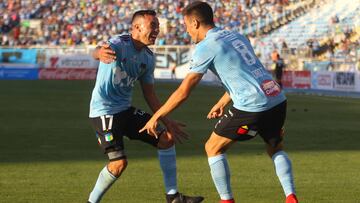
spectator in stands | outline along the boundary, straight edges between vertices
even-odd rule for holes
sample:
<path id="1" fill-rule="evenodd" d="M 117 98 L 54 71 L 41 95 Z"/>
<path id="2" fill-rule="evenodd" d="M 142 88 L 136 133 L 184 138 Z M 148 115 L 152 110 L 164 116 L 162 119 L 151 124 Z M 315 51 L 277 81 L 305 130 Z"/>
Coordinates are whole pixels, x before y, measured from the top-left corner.
<path id="1" fill-rule="evenodd" d="M 320 45 L 319 41 L 315 38 L 314 40 L 313 38 L 312 45 L 312 55 L 313 57 L 318 54 L 318 53 L 320 50 Z"/>
<path id="2" fill-rule="evenodd" d="M 337 15 L 334 15 L 331 19 L 331 23 L 334 24 L 335 24 L 339 23 L 339 19 Z"/>
<path id="3" fill-rule="evenodd" d="M 0 2 L 0 33 L 7 33 L 15 27 L 9 21 L 15 14 L 14 22 L 18 23 L 21 20 L 32 24 L 34 20 L 42 20 L 37 29 L 21 27 L 21 32 L 16 32 L 19 39 L 10 37 L 4 37 L 7 44 L 22 45 L 40 44 L 55 45 L 63 45 L 96 44 L 101 41 L 107 41 L 109 37 L 117 33 L 129 32 L 129 23 L 131 19 L 130 11 L 137 10 L 140 6 L 143 8 L 157 8 L 160 18 L 164 19 L 165 24 L 170 32 L 160 33 L 166 36 L 158 40 L 159 44 L 181 45 L 190 43 L 190 39 L 188 35 L 181 35 L 177 33 L 185 33 L 183 27 L 177 25 L 181 24 L 182 16 L 181 11 L 185 4 L 189 3 L 189 0 L 185 1 L 151 0 L 147 1 L 133 0 L 135 1 L 121 0 L 93 1 L 42 0 L 23 1 L 17 0 Z M 249 33 L 256 30 L 256 23 L 261 19 L 273 19 L 278 15 L 278 11 L 283 9 L 287 5 L 286 1 L 248 0 L 237 1 L 233 0 L 222 1 L 218 0 L 208 0 L 209 4 L 215 9 L 214 18 L 216 25 L 222 28 Z M 298 2 L 303 0 L 295 0 L 294 2 Z"/>
<path id="4" fill-rule="evenodd" d="M 288 55 L 289 53 L 289 49 L 287 44 L 285 40 L 282 41 L 281 50 L 281 54 L 284 55 Z"/>
<path id="5" fill-rule="evenodd" d="M 283 71 L 285 67 L 285 65 L 284 61 L 280 56 L 280 54 L 276 52 L 271 56 L 273 57 L 272 59 L 274 63 L 274 76 L 276 81 L 280 86 L 282 89 L 282 79 Z"/>
<path id="6" fill-rule="evenodd" d="M 306 43 L 308 49 L 307 56 L 309 57 L 313 57 L 313 39 L 308 39 Z"/>

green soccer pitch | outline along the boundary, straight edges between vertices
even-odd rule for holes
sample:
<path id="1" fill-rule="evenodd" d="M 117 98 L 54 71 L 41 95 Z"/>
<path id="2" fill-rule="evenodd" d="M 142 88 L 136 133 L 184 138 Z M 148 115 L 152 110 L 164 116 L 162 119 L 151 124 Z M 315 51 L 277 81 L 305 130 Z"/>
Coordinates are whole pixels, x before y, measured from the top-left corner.
<path id="1" fill-rule="evenodd" d="M 101 153 L 87 117 L 93 81 L 0 81 L 0 202 L 9 203 L 77 203 L 86 201 L 100 171 L 107 162 L 106 156 Z M 285 148 L 292 160 L 298 197 L 301 203 L 360 203 L 360 99 L 298 95 L 288 95 L 288 115 L 286 125 Z M 205 195 L 205 203 L 218 203 L 218 195 L 212 182 L 204 150 L 204 144 L 216 121 L 206 119 L 207 113 L 223 92 L 219 87 L 198 86 L 183 106 L 175 110 L 171 117 L 187 124 L 186 130 L 191 136 L 189 140 L 177 146 L 178 185 L 181 192 L 192 195 Z M 271 159 L 265 153 L 263 141 L 259 137 L 249 141 L 236 144 L 227 152 L 232 175 L 231 181 L 235 198 L 239 203 L 285 203 L 282 190 L 274 171 Z M 125 140 L 125 146 L 129 161 L 129 166 L 122 176 L 104 196 L 102 203 L 165 203 L 162 177 L 155 149 L 141 142 Z M 178 84 L 157 83 L 158 94 L 163 102 Z M 137 85 L 133 103 L 138 107 L 148 110 Z"/>

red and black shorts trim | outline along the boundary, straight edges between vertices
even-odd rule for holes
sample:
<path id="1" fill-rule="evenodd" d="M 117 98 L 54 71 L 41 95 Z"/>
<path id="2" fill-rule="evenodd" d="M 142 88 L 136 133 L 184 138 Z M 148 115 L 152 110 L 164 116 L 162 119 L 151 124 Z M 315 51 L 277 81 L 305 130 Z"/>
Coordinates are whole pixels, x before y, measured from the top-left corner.
<path id="1" fill-rule="evenodd" d="M 141 110 L 137 109 L 131 106 L 129 109 L 113 115 L 106 115 L 94 118 L 90 118 L 91 123 L 96 132 L 96 136 L 99 146 L 101 147 L 105 154 L 107 154 L 110 160 L 126 159 L 126 156 L 124 150 L 124 146 L 123 137 L 125 136 L 132 140 L 139 140 L 143 142 L 147 143 L 155 147 L 158 145 L 159 139 L 146 133 L 146 131 L 139 134 L 139 130 L 151 119 L 151 115 Z M 157 130 L 160 136 L 165 129 L 159 125 Z"/>
<path id="2" fill-rule="evenodd" d="M 234 140 L 239 141 L 243 141 L 251 139 L 259 135 L 264 139 L 264 141 L 274 146 L 281 142 L 284 133 L 283 128 L 286 116 L 286 110 L 287 102 L 285 101 L 266 111 L 260 112 L 248 112 L 239 110 L 233 107 L 228 110 L 220 119 L 215 126 L 214 132 L 219 135 Z"/>

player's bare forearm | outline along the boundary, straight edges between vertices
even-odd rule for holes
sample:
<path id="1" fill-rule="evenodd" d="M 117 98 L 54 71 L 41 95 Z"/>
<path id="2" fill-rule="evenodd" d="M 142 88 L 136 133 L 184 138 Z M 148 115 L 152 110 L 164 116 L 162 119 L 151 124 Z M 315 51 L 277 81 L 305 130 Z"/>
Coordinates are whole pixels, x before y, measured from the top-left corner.
<path id="1" fill-rule="evenodd" d="M 179 106 L 187 99 L 190 94 L 191 91 L 197 84 L 201 79 L 202 78 L 202 74 L 193 73 L 189 73 L 185 78 L 176 91 L 170 96 L 166 102 L 153 116 L 156 120 L 167 115 Z"/>
<path id="2" fill-rule="evenodd" d="M 187 139 L 189 135 L 180 128 L 186 126 L 182 123 L 176 122 L 164 116 L 159 119 L 163 122 L 167 129 L 170 134 L 173 135 L 176 140 L 177 140 L 180 144 L 182 139 Z M 147 103 L 151 109 L 154 113 L 159 110 L 161 106 L 160 102 L 158 98 L 155 93 L 153 84 L 145 84 L 141 81 L 141 85 L 144 97 Z M 152 134 L 156 137 L 159 136 L 155 133 L 157 133 L 155 129 L 157 125 L 157 121 L 158 119 L 154 120 L 151 121 L 153 121 L 151 125 L 153 127 L 150 129 L 146 131 L 150 134 Z"/>
<path id="3" fill-rule="evenodd" d="M 177 89 L 169 98 L 165 104 L 155 113 L 153 117 L 157 120 L 163 118 L 175 109 L 184 101 L 185 101 L 188 96 L 189 93 L 185 93 L 184 90 L 180 89 Z"/>
<path id="4" fill-rule="evenodd" d="M 210 111 L 207 116 L 208 119 L 218 118 L 222 116 L 224 111 L 225 106 L 229 103 L 230 103 L 231 99 L 230 95 L 226 92 L 225 93 L 220 99 L 212 108 Z"/>
<path id="5" fill-rule="evenodd" d="M 150 134 L 157 136 L 156 131 L 157 121 L 161 118 L 162 118 L 167 115 L 182 103 L 189 95 L 192 89 L 201 79 L 203 74 L 191 73 L 190 72 L 185 78 L 179 87 L 169 98 L 165 103 L 152 117 L 147 123 L 139 132 L 145 131 L 145 130 Z M 175 132 L 175 136 L 177 136 L 176 134 Z"/>
<path id="6" fill-rule="evenodd" d="M 145 99 L 149 107 L 152 111 L 154 113 L 160 109 L 161 105 L 161 103 L 156 94 L 155 91 L 154 85 L 152 84 L 141 83 L 142 91 Z M 162 117 L 161 120 L 165 125 L 169 122 L 169 119 L 166 117 Z"/>
<path id="7" fill-rule="evenodd" d="M 225 92 L 224 94 L 217 103 L 219 105 L 223 107 L 224 107 L 229 103 L 232 101 L 232 100 L 229 94 L 227 93 L 229 92 Z"/>
<path id="8" fill-rule="evenodd" d="M 154 86 L 153 84 L 149 84 L 141 82 L 141 86 L 144 97 L 148 105 L 153 112 L 156 112 L 161 106 L 161 104 L 155 93 Z"/>

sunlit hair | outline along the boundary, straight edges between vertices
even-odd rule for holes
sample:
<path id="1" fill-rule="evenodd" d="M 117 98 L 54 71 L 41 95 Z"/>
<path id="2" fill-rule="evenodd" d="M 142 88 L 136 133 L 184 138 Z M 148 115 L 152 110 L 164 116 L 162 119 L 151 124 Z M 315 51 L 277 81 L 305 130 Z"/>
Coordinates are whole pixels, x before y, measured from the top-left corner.
<path id="1" fill-rule="evenodd" d="M 140 17 L 144 17 L 146 15 L 156 16 L 156 12 L 153 10 L 150 9 L 146 10 L 142 10 L 136 11 L 133 15 L 131 22 L 132 24 L 136 18 Z"/>
<path id="2" fill-rule="evenodd" d="M 213 11 L 211 7 L 208 3 L 199 1 L 195 1 L 184 8 L 182 12 L 183 16 L 189 16 L 194 17 L 200 22 L 207 25 L 214 25 L 213 16 Z"/>

